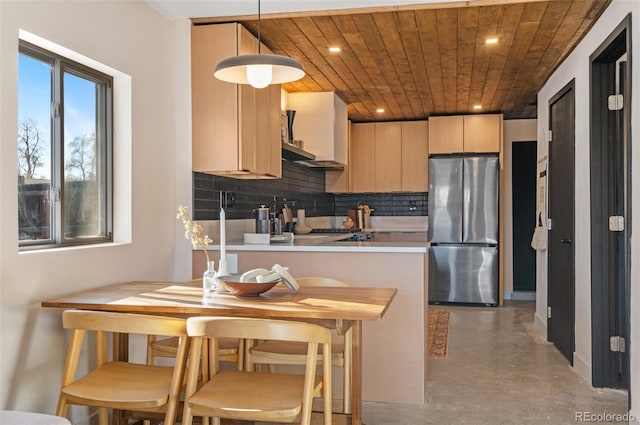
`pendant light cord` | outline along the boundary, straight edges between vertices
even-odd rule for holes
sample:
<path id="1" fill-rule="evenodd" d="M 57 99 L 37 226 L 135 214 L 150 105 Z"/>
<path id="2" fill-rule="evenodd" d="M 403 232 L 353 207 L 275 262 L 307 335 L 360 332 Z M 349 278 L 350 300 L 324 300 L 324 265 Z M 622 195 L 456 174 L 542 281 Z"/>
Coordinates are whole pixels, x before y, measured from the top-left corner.
<path id="1" fill-rule="evenodd" d="M 261 52 L 261 5 L 261 0 L 258 0 L 258 54 L 262 53 Z"/>

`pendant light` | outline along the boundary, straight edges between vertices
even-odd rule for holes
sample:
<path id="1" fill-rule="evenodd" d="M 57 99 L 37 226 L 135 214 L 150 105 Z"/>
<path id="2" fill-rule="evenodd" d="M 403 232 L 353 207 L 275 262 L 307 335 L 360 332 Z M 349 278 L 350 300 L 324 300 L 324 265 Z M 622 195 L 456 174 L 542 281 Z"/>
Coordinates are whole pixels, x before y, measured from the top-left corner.
<path id="1" fill-rule="evenodd" d="M 258 0 L 258 54 L 249 54 L 230 57 L 221 61 L 216 67 L 214 73 L 214 77 L 220 80 L 237 84 L 249 84 L 256 88 L 264 88 L 271 84 L 280 84 L 295 81 L 305 76 L 305 73 L 300 63 L 294 59 L 286 56 L 260 53 L 261 35 L 261 23 L 260 0 Z"/>

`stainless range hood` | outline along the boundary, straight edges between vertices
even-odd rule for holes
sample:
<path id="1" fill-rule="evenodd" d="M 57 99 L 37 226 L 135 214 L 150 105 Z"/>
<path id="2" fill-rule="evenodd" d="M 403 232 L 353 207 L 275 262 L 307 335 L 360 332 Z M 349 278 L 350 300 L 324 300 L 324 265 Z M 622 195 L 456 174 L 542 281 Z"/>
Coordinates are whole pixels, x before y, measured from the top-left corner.
<path id="1" fill-rule="evenodd" d="M 320 168 L 330 170 L 343 170 L 345 166 L 342 164 L 335 161 L 329 160 L 312 160 L 314 161 L 308 160 L 310 161 L 295 161 L 298 163 L 306 166 L 312 168 Z"/>
<path id="2" fill-rule="evenodd" d="M 344 164 L 331 160 L 320 160 L 316 159 L 316 156 L 295 146 L 283 142 L 282 147 L 282 157 L 287 160 L 312 168 L 319 168 L 335 170 L 344 170 Z"/>
<path id="3" fill-rule="evenodd" d="M 315 160 L 315 155 L 314 155 L 288 143 L 282 143 L 282 157 L 287 160 L 292 161 L 311 161 Z"/>

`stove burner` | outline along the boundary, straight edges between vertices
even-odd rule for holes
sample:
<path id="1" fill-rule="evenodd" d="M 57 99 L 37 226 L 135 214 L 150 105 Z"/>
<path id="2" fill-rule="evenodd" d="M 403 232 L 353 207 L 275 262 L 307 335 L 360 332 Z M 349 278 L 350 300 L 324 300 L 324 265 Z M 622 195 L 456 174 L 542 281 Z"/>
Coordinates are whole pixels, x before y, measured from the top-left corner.
<path id="1" fill-rule="evenodd" d="M 365 241 L 369 240 L 373 238 L 373 232 L 368 232 L 362 231 L 357 228 L 348 229 L 344 228 L 326 228 L 324 229 L 312 229 L 311 233 L 340 233 L 342 234 L 347 233 L 352 235 L 347 239 L 343 239 L 346 241 Z"/>
<path id="2" fill-rule="evenodd" d="M 359 232 L 359 229 L 334 228 L 319 228 L 317 229 L 312 229 L 311 233 L 354 233 Z"/>

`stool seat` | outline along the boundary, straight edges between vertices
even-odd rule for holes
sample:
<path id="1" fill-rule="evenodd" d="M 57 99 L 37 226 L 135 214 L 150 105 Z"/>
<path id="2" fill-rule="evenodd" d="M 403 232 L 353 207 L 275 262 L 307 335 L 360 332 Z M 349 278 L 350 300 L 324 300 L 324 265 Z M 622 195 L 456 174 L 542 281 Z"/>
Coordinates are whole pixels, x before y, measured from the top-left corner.
<path id="1" fill-rule="evenodd" d="M 37 413 L 6 410 L 0 410 L 0 424 L 5 425 L 72 425 L 66 418 L 58 416 Z"/>

